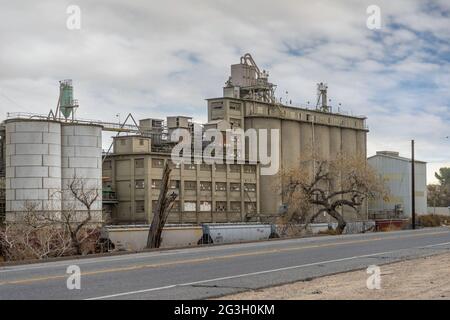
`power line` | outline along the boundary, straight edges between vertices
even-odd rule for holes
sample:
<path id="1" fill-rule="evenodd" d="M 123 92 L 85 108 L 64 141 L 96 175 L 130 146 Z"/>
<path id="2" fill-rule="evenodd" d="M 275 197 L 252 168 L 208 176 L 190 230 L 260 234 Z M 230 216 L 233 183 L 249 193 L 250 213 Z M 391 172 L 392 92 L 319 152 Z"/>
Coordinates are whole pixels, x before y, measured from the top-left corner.
<path id="1" fill-rule="evenodd" d="M 25 107 L 24 107 L 18 103 L 14 100 L 9 97 L 5 94 L 1 92 L 0 91 L 0 96 L 1 96 L 10 102 L 14 104 L 22 110 L 25 111 L 29 112 L 29 109 Z"/>

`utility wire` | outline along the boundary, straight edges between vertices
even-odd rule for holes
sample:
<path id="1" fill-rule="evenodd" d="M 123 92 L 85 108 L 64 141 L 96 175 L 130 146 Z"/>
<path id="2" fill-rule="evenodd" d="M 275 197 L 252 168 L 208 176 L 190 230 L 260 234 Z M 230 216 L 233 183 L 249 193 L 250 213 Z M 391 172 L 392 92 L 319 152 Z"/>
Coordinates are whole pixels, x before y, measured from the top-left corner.
<path id="1" fill-rule="evenodd" d="M 14 104 L 18 107 L 23 111 L 30 112 L 28 108 L 24 107 L 11 98 L 9 97 L 5 94 L 0 91 L 0 96 L 1 96 L 10 102 Z"/>

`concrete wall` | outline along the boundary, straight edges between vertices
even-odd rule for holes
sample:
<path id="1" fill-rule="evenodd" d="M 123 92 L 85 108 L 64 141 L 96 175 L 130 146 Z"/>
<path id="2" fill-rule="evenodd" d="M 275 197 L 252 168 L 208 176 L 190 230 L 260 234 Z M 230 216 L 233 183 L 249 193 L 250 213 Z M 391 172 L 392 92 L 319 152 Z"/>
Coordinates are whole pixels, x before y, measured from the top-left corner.
<path id="1" fill-rule="evenodd" d="M 448 207 L 428 207 L 427 209 L 427 213 L 430 214 L 445 215 L 450 216 L 450 208 Z"/>

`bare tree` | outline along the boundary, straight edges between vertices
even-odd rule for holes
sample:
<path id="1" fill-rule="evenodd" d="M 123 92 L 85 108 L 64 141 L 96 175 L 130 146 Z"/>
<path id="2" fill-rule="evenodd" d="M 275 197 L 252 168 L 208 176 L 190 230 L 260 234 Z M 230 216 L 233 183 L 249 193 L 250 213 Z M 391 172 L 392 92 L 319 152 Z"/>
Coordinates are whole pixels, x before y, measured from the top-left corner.
<path id="1" fill-rule="evenodd" d="M 300 170 L 291 169 L 283 173 L 284 184 L 282 192 L 286 199 L 289 207 L 287 215 L 287 221 L 297 221 L 306 225 L 312 222 L 321 214 L 327 214 L 336 220 L 338 224 L 336 229 L 336 233 L 342 233 L 347 223 L 340 211 L 348 207 L 358 212 L 366 200 L 380 196 L 386 198 L 387 194 L 383 182 L 368 164 L 364 156 L 338 156 L 336 160 L 331 161 L 319 160 L 311 160 L 304 162 Z"/>
<path id="2" fill-rule="evenodd" d="M 68 200 L 62 209 L 58 208 L 40 208 L 39 204 L 28 200 L 25 204 L 24 209 L 18 220 L 7 224 L 0 230 L 0 248 L 7 260 L 40 259 L 72 254 L 82 255 L 87 251 L 95 251 L 95 247 L 99 233 L 97 221 L 93 221 L 92 207 L 99 196 L 99 190 L 95 187 L 86 187 L 85 180 L 78 178 L 72 178 L 63 197 Z M 62 192 L 57 192 L 51 196 L 56 197 Z"/>
<path id="3" fill-rule="evenodd" d="M 61 227 L 50 221 L 51 213 L 37 210 L 37 205 L 31 202 L 27 202 L 20 221 L 6 224 L 0 231 L 0 246 L 2 254 L 7 260 L 17 260 L 40 259 L 63 256 L 70 253 L 73 249 L 69 234 L 66 229 Z"/>
<path id="4" fill-rule="evenodd" d="M 89 238 L 93 231 L 88 233 L 85 227 L 92 221 L 92 206 L 99 197 L 99 192 L 97 188 L 90 188 L 86 189 L 85 182 L 84 180 L 74 178 L 69 185 L 70 194 L 87 210 L 84 209 L 81 217 L 78 211 L 74 208 L 70 210 L 62 210 L 61 219 L 61 223 L 68 229 L 72 242 L 72 244 L 75 249 L 77 254 L 82 254 L 82 245 L 85 240 Z"/>
<path id="5" fill-rule="evenodd" d="M 171 169 L 169 165 L 169 159 L 165 164 L 161 185 L 160 193 L 154 213 L 151 225 L 149 231 L 147 242 L 147 248 L 159 248 L 161 243 L 161 239 L 162 231 L 166 222 L 171 209 L 178 195 L 174 191 L 168 194 L 168 190 L 170 181 L 170 177 Z"/>

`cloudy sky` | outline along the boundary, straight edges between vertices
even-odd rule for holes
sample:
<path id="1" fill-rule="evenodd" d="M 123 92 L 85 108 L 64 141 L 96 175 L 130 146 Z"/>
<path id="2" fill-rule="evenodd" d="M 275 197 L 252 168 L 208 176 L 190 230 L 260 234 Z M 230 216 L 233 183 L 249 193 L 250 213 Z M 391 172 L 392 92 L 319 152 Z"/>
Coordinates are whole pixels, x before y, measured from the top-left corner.
<path id="1" fill-rule="evenodd" d="M 0 116 L 3 120 L 8 112 L 46 113 L 57 105 L 58 79 L 73 78 L 76 98 L 80 100 L 79 117 L 115 121 L 131 112 L 136 118 L 165 116 L 178 114 L 193 116 L 195 121 L 202 122 L 207 119 L 205 98 L 219 97 L 229 74 L 229 65 L 238 62 L 241 55 L 250 51 L 260 68 L 270 70 L 270 80 L 278 85 L 277 93 L 284 98 L 287 92 L 294 105 L 316 100 L 316 82 L 328 82 L 331 105 L 338 106 L 350 114 L 367 116 L 370 129 L 368 140 L 369 156 L 377 150 L 398 150 L 403 156 L 409 156 L 410 139 L 416 139 L 417 158 L 429 162 L 428 181 L 433 182 L 433 172 L 441 166 L 450 164 L 450 123 L 450 4 L 449 0 L 343 1 L 207 1 L 143 1 L 108 0 L 60 1 L 14 1 L 0 0 Z M 381 29 L 371 30 L 366 26 L 368 6 L 373 4 L 381 9 Z M 81 10 L 81 29 L 67 29 L 68 5 L 77 5 Z"/>

